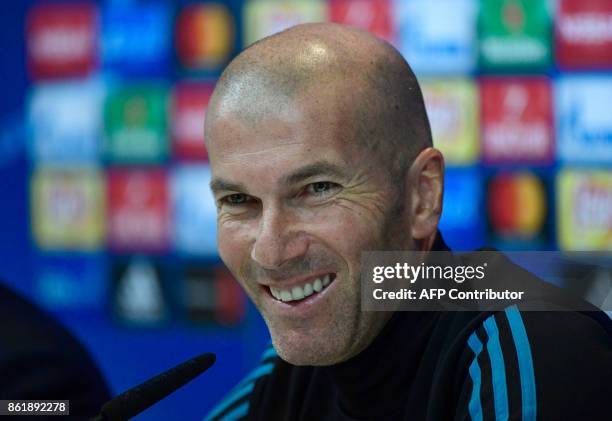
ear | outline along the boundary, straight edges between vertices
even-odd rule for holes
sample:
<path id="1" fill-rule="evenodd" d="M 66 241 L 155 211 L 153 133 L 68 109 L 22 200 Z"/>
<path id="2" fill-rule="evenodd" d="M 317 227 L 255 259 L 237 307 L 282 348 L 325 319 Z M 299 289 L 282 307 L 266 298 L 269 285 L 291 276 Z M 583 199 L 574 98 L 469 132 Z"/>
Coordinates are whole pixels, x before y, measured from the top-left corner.
<path id="1" fill-rule="evenodd" d="M 419 153 L 407 173 L 407 184 L 410 200 L 411 235 L 416 244 L 421 244 L 423 249 L 430 249 L 434 241 L 442 211 L 442 202 L 444 186 L 444 160 L 442 152 L 430 146 Z"/>

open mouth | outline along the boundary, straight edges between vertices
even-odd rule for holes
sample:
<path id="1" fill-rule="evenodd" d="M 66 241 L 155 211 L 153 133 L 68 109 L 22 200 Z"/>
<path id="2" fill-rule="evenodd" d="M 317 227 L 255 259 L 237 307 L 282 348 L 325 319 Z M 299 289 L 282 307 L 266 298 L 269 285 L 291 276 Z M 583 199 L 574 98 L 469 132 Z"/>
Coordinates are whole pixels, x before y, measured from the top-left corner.
<path id="1" fill-rule="evenodd" d="M 298 302 L 319 293 L 328 287 L 336 278 L 336 274 L 332 273 L 328 273 L 309 282 L 305 282 L 301 285 L 294 286 L 290 289 L 284 289 L 272 287 L 268 287 L 272 296 L 277 300 L 287 303 Z"/>

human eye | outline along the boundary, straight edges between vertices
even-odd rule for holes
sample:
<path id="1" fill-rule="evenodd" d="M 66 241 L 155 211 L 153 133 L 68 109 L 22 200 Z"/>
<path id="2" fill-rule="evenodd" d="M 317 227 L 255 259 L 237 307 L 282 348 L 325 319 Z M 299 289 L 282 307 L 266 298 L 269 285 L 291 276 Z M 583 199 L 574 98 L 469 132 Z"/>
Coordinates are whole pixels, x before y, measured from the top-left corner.
<path id="1" fill-rule="evenodd" d="M 341 187 L 337 184 L 332 182 L 326 181 L 319 181 L 321 182 L 316 182 L 309 184 L 306 188 L 306 192 L 311 195 L 322 197 L 328 196 L 334 194 Z"/>
<path id="2" fill-rule="evenodd" d="M 246 204 L 252 201 L 252 198 L 248 195 L 241 193 L 234 193 L 225 196 L 219 199 L 220 205 L 233 206 L 238 206 Z"/>

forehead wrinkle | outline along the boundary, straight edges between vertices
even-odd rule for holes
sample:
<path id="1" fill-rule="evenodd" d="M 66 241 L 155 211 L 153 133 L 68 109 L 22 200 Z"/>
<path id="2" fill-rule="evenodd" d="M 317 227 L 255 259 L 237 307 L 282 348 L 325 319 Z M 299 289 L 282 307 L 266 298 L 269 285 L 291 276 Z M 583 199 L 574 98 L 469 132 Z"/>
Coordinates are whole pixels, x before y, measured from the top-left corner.
<path id="1" fill-rule="evenodd" d="M 287 185 L 296 184 L 309 176 L 322 175 L 333 176 L 346 183 L 356 175 L 347 170 L 347 165 L 359 166 L 372 157 L 355 131 L 354 125 L 351 125 L 350 104 L 352 100 L 348 86 L 336 87 L 348 95 L 339 95 L 327 92 L 319 96 L 313 95 L 302 102 L 305 127 L 294 127 L 294 140 L 279 139 L 277 144 L 267 146 L 276 139 L 270 138 L 265 147 L 252 151 L 253 147 L 246 143 L 228 141 L 218 144 L 218 149 L 211 154 L 212 161 L 222 165 L 228 165 L 253 168 L 255 166 L 262 168 L 257 163 L 268 162 L 277 160 L 298 159 L 304 163 L 316 159 L 320 160 L 308 165 L 312 168 L 297 169 L 298 174 L 291 177 L 287 176 L 283 183 Z M 241 123 L 242 129 L 257 132 L 259 128 Z M 274 172 L 274 169 L 264 169 L 260 174 Z M 328 106 L 318 107 L 314 104 L 321 101 Z M 319 127 L 319 130 L 311 130 L 312 127 Z M 227 167 L 224 172 L 233 170 Z"/>
<path id="2" fill-rule="evenodd" d="M 321 160 L 316 162 L 306 165 L 293 171 L 289 174 L 282 177 L 282 183 L 289 185 L 296 184 L 309 178 L 317 176 L 326 175 L 342 178 L 347 178 L 347 173 L 343 168 L 336 164 L 323 160 Z"/>
<path id="3" fill-rule="evenodd" d="M 264 149 L 260 149 L 253 151 L 247 151 L 241 152 L 229 151 L 220 155 L 220 158 L 225 161 L 231 161 L 231 157 L 242 158 L 251 158 L 258 155 L 263 154 L 267 154 L 276 150 L 290 146 L 300 145 L 304 142 L 297 141 L 293 141 L 285 142 L 281 141 L 280 140 L 281 144 L 272 145 Z"/>

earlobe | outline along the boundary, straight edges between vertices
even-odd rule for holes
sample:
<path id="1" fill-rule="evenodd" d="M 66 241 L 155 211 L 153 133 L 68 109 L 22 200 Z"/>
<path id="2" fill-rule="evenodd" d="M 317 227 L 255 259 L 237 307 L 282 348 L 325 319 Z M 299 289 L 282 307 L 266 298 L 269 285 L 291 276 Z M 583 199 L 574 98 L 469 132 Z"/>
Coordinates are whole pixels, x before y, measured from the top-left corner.
<path id="1" fill-rule="evenodd" d="M 415 159 L 408 173 L 409 180 L 408 181 L 411 194 L 411 233 L 414 240 L 419 243 L 430 243 L 435 236 L 442 211 L 442 201 L 444 186 L 444 158 L 440 151 L 431 147 L 423 150 Z"/>

